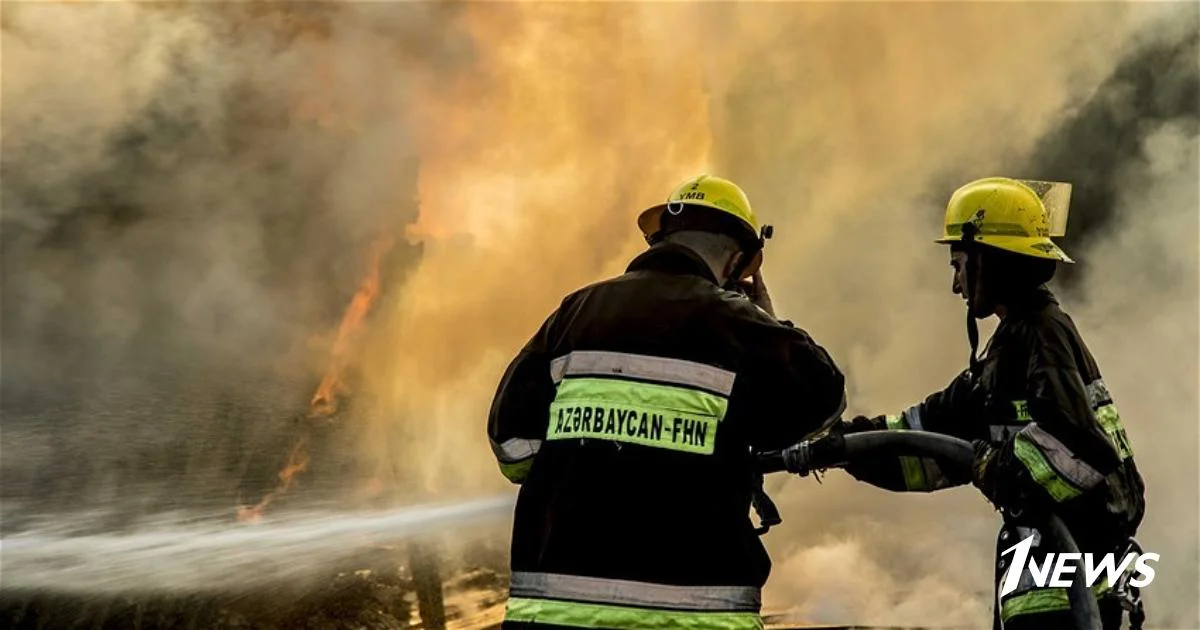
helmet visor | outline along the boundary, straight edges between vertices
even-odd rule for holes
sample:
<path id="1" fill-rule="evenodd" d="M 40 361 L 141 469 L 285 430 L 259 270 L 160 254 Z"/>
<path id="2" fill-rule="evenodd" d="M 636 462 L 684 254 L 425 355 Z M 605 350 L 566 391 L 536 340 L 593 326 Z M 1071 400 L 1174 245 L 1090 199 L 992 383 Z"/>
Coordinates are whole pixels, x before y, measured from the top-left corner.
<path id="1" fill-rule="evenodd" d="M 1065 236 L 1066 232 L 1072 188 L 1071 183 L 1034 180 L 1017 180 L 1033 190 L 1043 202 L 1048 214 L 1049 237 L 1058 238 Z"/>

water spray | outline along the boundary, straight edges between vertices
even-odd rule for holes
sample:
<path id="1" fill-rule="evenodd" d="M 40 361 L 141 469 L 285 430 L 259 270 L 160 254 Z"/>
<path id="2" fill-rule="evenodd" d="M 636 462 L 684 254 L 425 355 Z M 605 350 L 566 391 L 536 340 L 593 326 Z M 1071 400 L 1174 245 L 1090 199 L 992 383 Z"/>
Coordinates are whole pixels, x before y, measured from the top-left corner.
<path id="1" fill-rule="evenodd" d="M 232 528 L 227 520 L 200 523 L 181 520 L 162 522 L 124 534 L 73 535 L 65 530 L 44 527 L 0 539 L 4 571 L 0 590 L 31 590 L 92 595 L 153 592 L 176 593 L 218 592 L 299 580 L 374 545 L 388 544 L 432 534 L 502 523 L 511 517 L 515 497 L 505 495 L 446 504 L 420 505 L 367 514 L 302 513 L 293 516 L 281 514 L 272 521 Z"/>

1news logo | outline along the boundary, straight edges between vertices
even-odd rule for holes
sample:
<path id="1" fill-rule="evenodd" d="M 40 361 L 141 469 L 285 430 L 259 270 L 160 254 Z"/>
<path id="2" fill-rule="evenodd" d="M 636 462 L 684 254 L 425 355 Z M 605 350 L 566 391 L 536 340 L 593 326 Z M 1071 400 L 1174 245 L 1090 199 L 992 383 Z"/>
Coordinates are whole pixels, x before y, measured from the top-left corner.
<path id="1" fill-rule="evenodd" d="M 1158 553 L 1127 554 L 1118 565 L 1115 553 L 1103 554 L 1098 564 L 1095 560 L 1095 554 L 1067 553 L 1046 553 L 1041 565 L 1029 558 L 1035 536 L 1031 535 L 1001 553 L 1002 556 L 1013 552 L 1013 559 L 999 594 L 1004 597 L 1017 589 L 1022 574 L 1026 568 L 1037 587 L 1070 587 L 1072 582 L 1069 575 L 1075 573 L 1082 556 L 1083 574 L 1088 588 L 1095 586 L 1103 575 L 1109 585 L 1115 584 L 1133 562 L 1135 573 L 1130 579 L 1130 585 L 1139 588 L 1149 585 L 1155 577 L 1155 572 L 1149 563 L 1159 561 Z"/>

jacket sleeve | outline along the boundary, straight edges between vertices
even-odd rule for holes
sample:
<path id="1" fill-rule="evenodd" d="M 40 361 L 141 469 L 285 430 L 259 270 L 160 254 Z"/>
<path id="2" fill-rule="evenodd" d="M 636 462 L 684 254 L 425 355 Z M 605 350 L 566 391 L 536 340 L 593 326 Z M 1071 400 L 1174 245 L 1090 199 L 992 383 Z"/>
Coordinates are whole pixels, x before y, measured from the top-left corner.
<path id="1" fill-rule="evenodd" d="M 490 408 L 487 430 L 490 445 L 503 475 L 515 484 L 523 483 L 531 469 L 547 430 L 550 405 L 556 393 L 550 369 L 550 336 L 559 311 L 555 311 L 527 342 L 508 366 L 501 379 Z"/>
<path id="2" fill-rule="evenodd" d="M 1076 364 L 1071 339 L 1066 332 L 1054 326 L 1029 329 L 1026 337 L 1030 357 L 1026 378 L 1027 406 L 1030 422 L 1001 446 L 984 473 L 984 479 L 999 502 L 1015 499 L 1015 493 L 1059 503 L 1068 501 L 1095 490 L 1119 464 L 1118 454 L 1095 415 L 1083 378 Z"/>
<path id="3" fill-rule="evenodd" d="M 854 432 L 865 430 L 895 430 L 928 431 L 965 439 L 969 436 L 964 432 L 968 424 L 962 420 L 969 411 L 972 385 L 969 373 L 964 371 L 944 389 L 928 396 L 922 401 L 899 413 L 867 419 L 856 419 L 856 425 L 848 429 Z M 902 456 L 851 464 L 844 469 L 858 480 L 889 490 L 899 492 L 929 492 L 962 485 L 970 482 L 970 477 L 964 473 L 955 475 L 952 471 L 944 471 L 935 459 L 909 456 Z"/>
<path id="4" fill-rule="evenodd" d="M 828 352 L 813 340 L 809 334 L 785 321 L 775 324 L 774 339 L 770 343 L 772 360 L 768 369 L 763 372 L 756 414 L 760 416 L 752 442 L 754 449 L 763 451 L 781 449 L 796 443 L 837 421 L 846 408 L 846 389 L 844 376 Z"/>

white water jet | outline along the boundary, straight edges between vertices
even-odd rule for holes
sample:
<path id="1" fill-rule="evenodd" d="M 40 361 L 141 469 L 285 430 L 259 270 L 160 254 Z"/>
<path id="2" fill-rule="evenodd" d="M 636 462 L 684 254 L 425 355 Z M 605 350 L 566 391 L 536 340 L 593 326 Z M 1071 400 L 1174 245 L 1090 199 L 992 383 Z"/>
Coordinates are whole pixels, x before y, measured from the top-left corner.
<path id="1" fill-rule="evenodd" d="M 371 547 L 435 533 L 445 533 L 473 526 L 501 523 L 510 518 L 516 497 L 502 496 L 447 504 L 410 506 L 379 513 L 363 514 L 314 513 L 280 516 L 278 521 L 255 523 L 200 523 L 178 520 L 119 534 L 71 535 L 62 531 L 39 528 L 0 539 L 0 590 L 36 590 L 84 594 L 111 594 L 123 592 L 186 592 L 235 590 L 319 577 L 321 571 Z"/>

